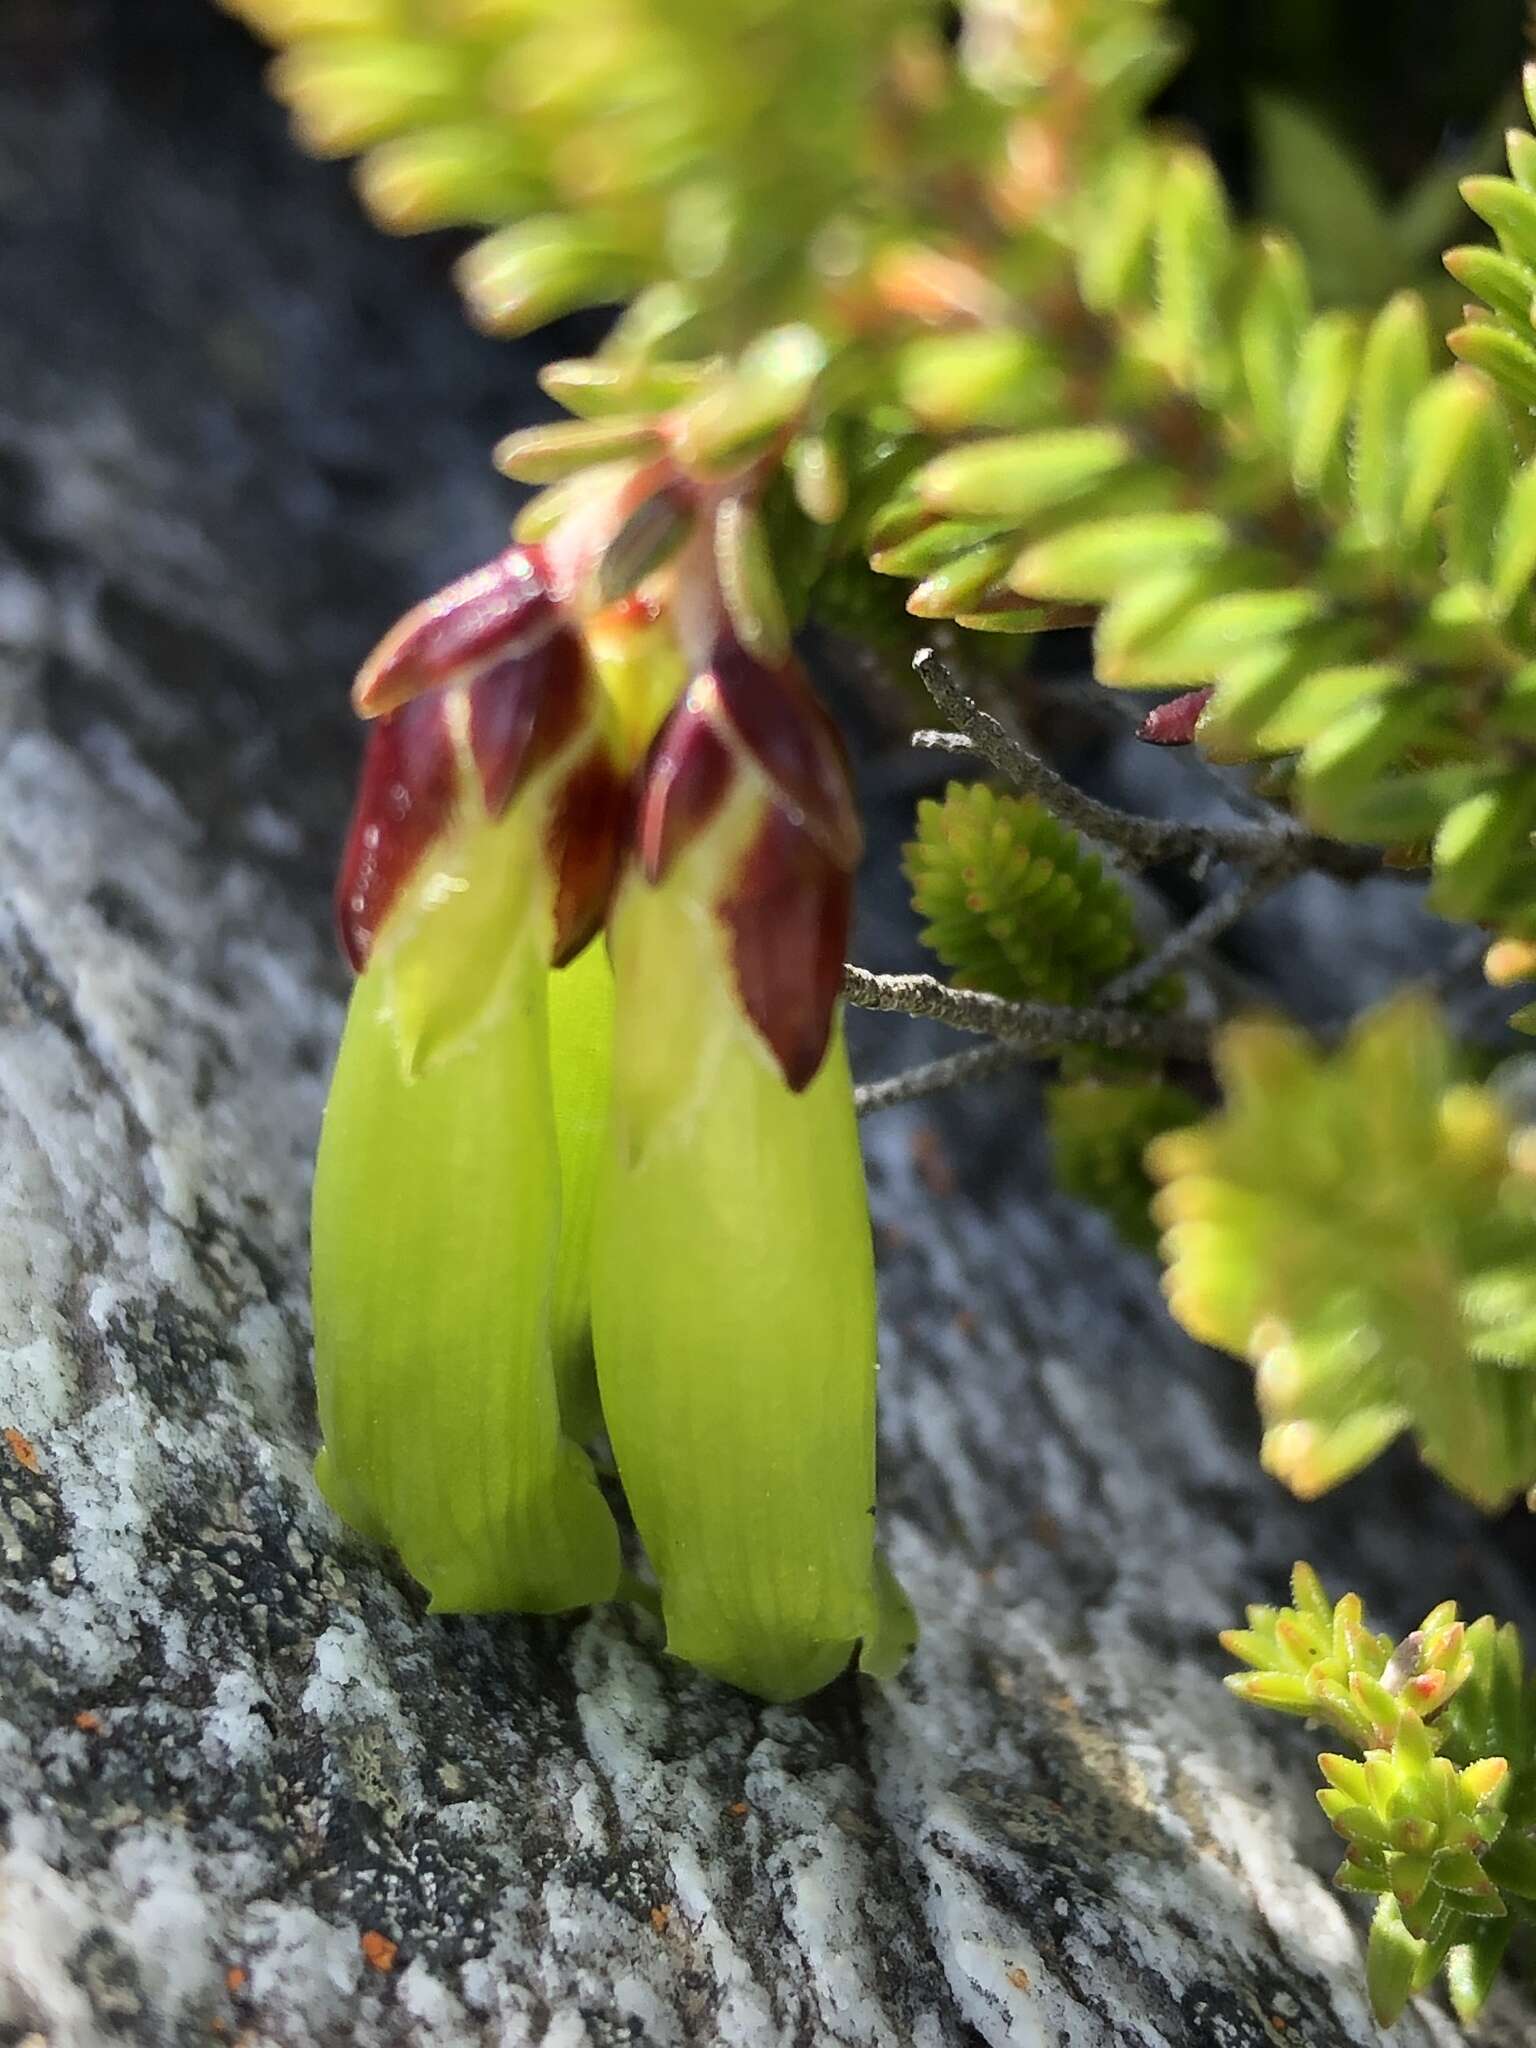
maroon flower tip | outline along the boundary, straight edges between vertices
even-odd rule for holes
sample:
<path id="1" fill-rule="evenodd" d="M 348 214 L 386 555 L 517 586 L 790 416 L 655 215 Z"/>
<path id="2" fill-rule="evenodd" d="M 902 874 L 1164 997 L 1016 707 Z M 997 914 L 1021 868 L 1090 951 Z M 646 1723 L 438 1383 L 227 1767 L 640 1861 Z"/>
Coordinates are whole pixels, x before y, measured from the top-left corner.
<path id="1" fill-rule="evenodd" d="M 359 715 L 369 718 L 384 715 L 421 694 L 466 679 L 488 661 L 527 654 L 555 631 L 561 613 L 551 590 L 547 565 L 540 550 L 514 546 L 480 569 L 456 581 L 409 612 L 378 645 L 363 664 L 353 685 L 352 702 Z"/>
<path id="2" fill-rule="evenodd" d="M 1158 746 L 1184 746 L 1193 742 L 1199 720 L 1213 693 L 1210 686 L 1188 692 L 1153 709 L 1138 727 L 1136 736 L 1141 740 Z"/>
<path id="3" fill-rule="evenodd" d="M 653 744 L 642 772 L 633 836 L 644 876 L 652 885 L 661 881 L 682 849 L 707 825 L 725 799 L 734 768 L 731 751 L 711 724 L 714 694 L 695 683 L 670 715 Z"/>
<path id="4" fill-rule="evenodd" d="M 628 811 L 628 786 L 605 749 L 597 744 L 563 780 L 551 809 L 545 836 L 546 854 L 555 882 L 552 964 L 558 967 L 573 959 L 592 939 L 605 920 L 619 869 Z"/>
<path id="5" fill-rule="evenodd" d="M 722 635 L 715 648 L 708 673 L 730 726 L 778 790 L 782 804 L 823 847 L 834 863 L 851 873 L 862 851 L 862 835 L 850 783 L 846 754 L 834 724 L 817 699 L 802 666 L 793 659 L 772 668 L 750 656 L 731 635 Z"/>
<path id="6" fill-rule="evenodd" d="M 356 972 L 365 968 L 382 922 L 430 844 L 450 821 L 458 795 L 454 752 L 441 698 L 420 699 L 381 719 L 369 733 L 360 781 L 334 898 L 342 949 Z"/>
<path id="7" fill-rule="evenodd" d="M 733 970 L 744 1009 L 772 1051 L 792 1092 L 800 1092 L 813 1080 L 827 1053 L 842 976 L 851 905 L 851 878 L 799 824 L 777 807 L 769 810 L 718 913 L 729 934 Z"/>
<path id="8" fill-rule="evenodd" d="M 470 743 L 489 816 L 496 818 L 538 769 L 546 765 L 570 742 L 590 710 L 595 684 L 582 640 L 573 629 L 564 626 L 529 652 L 504 656 L 479 674 L 470 686 Z"/>

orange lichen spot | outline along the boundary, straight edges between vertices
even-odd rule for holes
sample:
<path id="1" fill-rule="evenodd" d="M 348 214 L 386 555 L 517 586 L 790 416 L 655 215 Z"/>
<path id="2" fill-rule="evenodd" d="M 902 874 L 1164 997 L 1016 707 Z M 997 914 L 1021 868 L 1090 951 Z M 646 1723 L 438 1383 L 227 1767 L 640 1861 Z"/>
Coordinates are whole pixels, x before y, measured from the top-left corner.
<path id="1" fill-rule="evenodd" d="M 1010 1985 L 1019 1990 L 1030 1990 L 1032 1981 L 1028 1972 L 1023 1966 L 1013 1966 L 1006 1971 L 1006 1978 Z"/>
<path id="2" fill-rule="evenodd" d="M 0 1434 L 15 1461 L 30 1473 L 39 1472 L 40 1464 L 35 1448 L 29 1439 L 16 1427 L 6 1427 Z"/>
<path id="3" fill-rule="evenodd" d="M 91 1734 L 99 1732 L 102 1726 L 99 1714 L 92 1710 L 79 1710 L 73 1717 L 73 1724 L 79 1731 Z"/>
<path id="4" fill-rule="evenodd" d="M 727 1810 L 732 1817 L 739 1818 L 745 1817 L 750 1811 L 749 1803 L 744 1800 L 739 1800 L 732 1803 Z"/>
<path id="5" fill-rule="evenodd" d="M 373 1930 L 363 1932 L 360 1941 L 362 1951 L 369 1965 L 382 1973 L 389 1973 L 393 1968 L 398 1950 L 398 1944 L 384 1935 Z"/>
<path id="6" fill-rule="evenodd" d="M 248 1980 L 248 1973 L 244 1967 L 239 1965 L 232 1965 L 226 1970 L 225 1979 L 227 1991 L 232 1995 L 237 1995 L 243 1990 Z"/>
<path id="7" fill-rule="evenodd" d="M 658 1935 L 664 1933 L 670 1921 L 670 1910 L 665 1906 L 658 1905 L 651 1908 L 649 1917 L 653 1929 Z"/>

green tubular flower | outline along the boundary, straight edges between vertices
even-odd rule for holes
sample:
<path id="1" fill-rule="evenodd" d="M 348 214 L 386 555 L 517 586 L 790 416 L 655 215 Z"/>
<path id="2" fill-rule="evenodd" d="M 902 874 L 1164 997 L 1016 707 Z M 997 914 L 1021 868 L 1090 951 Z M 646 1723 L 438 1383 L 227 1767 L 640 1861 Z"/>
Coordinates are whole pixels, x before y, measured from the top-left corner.
<path id="1" fill-rule="evenodd" d="M 854 1653 L 878 1676 L 895 1669 L 912 1643 L 911 1613 L 874 1551 L 875 1299 L 870 1229 L 848 1069 L 835 1013 L 858 832 L 837 740 L 797 667 L 766 669 L 727 640 L 663 726 L 640 778 L 633 861 L 609 924 L 618 998 L 613 1114 L 594 1237 L 593 1323 L 603 1407 L 628 1500 L 660 1580 L 669 1649 L 699 1667 L 771 1700 L 799 1697 L 832 1680 Z"/>
<path id="2" fill-rule="evenodd" d="M 539 558 L 516 549 L 412 614 L 364 667 L 355 698 L 377 712 L 337 899 L 344 942 L 359 973 L 323 1127 L 314 1194 L 313 1274 L 321 1488 L 349 1524 L 395 1549 L 441 1611 L 558 1610 L 613 1596 L 620 1571 L 616 1531 L 586 1459 L 563 1424 L 550 1317 L 569 1348 L 583 1318 L 579 1286 L 558 1268 L 561 1175 L 548 1039 L 551 1000 L 564 1026 L 559 1089 L 572 1137 L 565 1161 L 577 1181 L 598 1112 L 579 1062 L 604 1051 L 607 995 L 601 961 L 550 989 L 549 964 L 577 954 L 601 919 L 612 880 L 623 791 L 603 727 L 604 700 L 580 641 L 550 597 Z M 590 1423 L 576 1364 L 569 1385 L 570 1424 Z"/>

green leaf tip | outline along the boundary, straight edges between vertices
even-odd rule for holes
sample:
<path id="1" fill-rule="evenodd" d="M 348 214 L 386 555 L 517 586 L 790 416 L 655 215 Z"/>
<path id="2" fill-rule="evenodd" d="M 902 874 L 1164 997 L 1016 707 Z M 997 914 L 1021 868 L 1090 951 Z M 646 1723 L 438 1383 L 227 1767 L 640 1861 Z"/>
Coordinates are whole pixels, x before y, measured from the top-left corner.
<path id="1" fill-rule="evenodd" d="M 1486 1618 L 1464 1626 L 1453 1603 L 1440 1603 L 1397 1645 L 1366 1627 L 1357 1595 L 1331 1602 L 1309 1566 L 1295 1567 L 1292 1608 L 1250 1608 L 1247 1628 L 1223 1634 L 1223 1646 L 1250 1668 L 1226 1682 L 1245 1701 L 1321 1722 L 1354 1746 L 1357 1756 L 1322 1754 L 1318 1802 L 1347 1848 L 1334 1880 L 1343 1889 L 1377 1899 L 1366 1952 L 1366 1980 L 1375 2017 L 1390 2026 L 1413 1996 L 1443 1974 L 1459 2017 L 1469 2022 L 1482 2006 L 1508 1942 L 1511 1919 L 1536 1884 L 1536 1687 L 1526 1678 L 1518 1635 Z"/>
<path id="2" fill-rule="evenodd" d="M 986 784 L 952 782 L 941 799 L 924 799 L 917 811 L 917 837 L 903 851 L 917 912 L 927 920 L 922 937 L 962 986 L 981 988 L 1013 1000 L 1085 1002 L 1142 954 L 1128 893 L 1092 850 L 1035 799 L 1002 794 Z"/>
<path id="3" fill-rule="evenodd" d="M 1427 1463 L 1472 1500 L 1494 1512 L 1536 1483 L 1536 1192 L 1523 1138 L 1494 1090 L 1461 1083 L 1446 1026 L 1426 999 L 1406 996 L 1360 1021 L 1343 1047 L 1325 1058 L 1291 1027 L 1259 1021 L 1230 1026 L 1218 1040 L 1217 1061 L 1227 1097 L 1223 1112 L 1153 1142 L 1149 1153 L 1171 1310 L 1191 1333 L 1247 1359 L 1255 1369 L 1267 1468 L 1305 1498 L 1345 1480 L 1401 1433 L 1411 1430 Z"/>

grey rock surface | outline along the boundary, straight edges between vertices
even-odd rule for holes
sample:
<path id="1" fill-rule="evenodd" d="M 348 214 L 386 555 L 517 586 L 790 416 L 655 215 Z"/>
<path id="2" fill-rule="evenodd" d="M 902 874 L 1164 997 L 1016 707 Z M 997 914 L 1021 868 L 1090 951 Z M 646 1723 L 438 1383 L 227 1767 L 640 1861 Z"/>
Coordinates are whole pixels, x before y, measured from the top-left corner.
<path id="1" fill-rule="evenodd" d="M 1169 1328 L 1152 1271 L 1048 1187 L 1024 1082 L 867 1127 L 882 1262 L 885 1531 L 926 1630 L 910 1672 L 885 1689 L 849 1679 L 801 1709 L 766 1709 L 668 1663 L 647 1624 L 617 1611 L 569 1623 L 427 1619 L 414 1589 L 341 1530 L 312 1488 L 303 1243 L 309 1159 L 343 993 L 324 902 L 352 761 L 342 679 L 399 605 L 495 545 L 506 508 L 483 468 L 487 440 L 527 408 L 527 359 L 469 338 L 428 251 L 383 245 L 355 217 L 342 179 L 290 155 L 242 40 L 192 0 L 127 7 L 19 6 L 0 19 L 0 1427 L 0 2043 L 333 2044 L 988 2048 L 1365 2048 L 1358 1921 L 1326 1886 L 1332 1839 L 1312 1803 L 1309 1738 L 1244 1715 L 1222 1690 L 1213 1634 L 1305 1554 L 1405 1625 L 1442 1594 L 1530 1621 L 1532 1540 L 1523 1522 L 1489 1530 L 1399 1458 L 1309 1511 L 1260 1476 L 1246 1375 Z M 870 888 L 862 957 L 890 965 L 907 940 L 887 859 Z M 858 1033 L 865 1070 L 893 1068 L 930 1041 L 882 1019 Z M 1326 914 L 1347 942 L 1395 917 L 1396 896 L 1371 892 Z M 1531 2013 L 1504 1993 L 1488 2041 L 1529 2040 Z M 1415 2048 L 1456 2034 L 1429 2003 L 1396 2036 Z"/>

